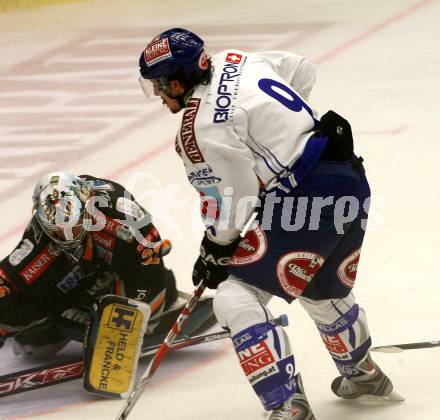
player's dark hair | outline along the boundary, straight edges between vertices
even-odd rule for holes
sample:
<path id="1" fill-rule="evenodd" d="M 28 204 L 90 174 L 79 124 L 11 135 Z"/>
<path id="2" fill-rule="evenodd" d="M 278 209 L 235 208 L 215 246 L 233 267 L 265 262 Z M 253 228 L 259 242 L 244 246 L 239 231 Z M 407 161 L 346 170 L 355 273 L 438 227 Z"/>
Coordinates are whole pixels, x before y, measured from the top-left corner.
<path id="1" fill-rule="evenodd" d="M 206 85 L 210 83 L 212 76 L 212 70 L 213 70 L 211 57 L 207 56 L 208 64 L 208 68 L 205 70 L 198 70 L 190 72 L 184 68 L 179 70 L 172 74 L 167 77 L 168 81 L 174 80 L 178 81 L 184 85 L 186 90 L 189 90 L 198 85 Z"/>

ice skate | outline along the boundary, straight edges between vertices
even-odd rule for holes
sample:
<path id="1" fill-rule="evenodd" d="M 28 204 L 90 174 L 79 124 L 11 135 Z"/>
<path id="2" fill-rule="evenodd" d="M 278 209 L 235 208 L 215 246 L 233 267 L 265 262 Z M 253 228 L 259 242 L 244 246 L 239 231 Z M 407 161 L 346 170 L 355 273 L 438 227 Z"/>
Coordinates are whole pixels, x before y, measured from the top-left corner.
<path id="1" fill-rule="evenodd" d="M 305 394 L 300 374 L 297 374 L 295 377 L 297 385 L 297 392 L 288 399 L 279 407 L 274 410 L 270 415 L 269 420 L 315 420 L 315 418 L 310 407 Z"/>
<path id="2" fill-rule="evenodd" d="M 339 397 L 345 399 L 356 399 L 362 397 L 373 399 L 392 401 L 404 401 L 403 397 L 393 391 L 393 385 L 391 381 L 371 358 L 369 353 L 357 366 L 360 371 L 364 372 L 362 375 L 348 379 L 341 376 L 334 379 L 331 386 L 332 391 Z"/>

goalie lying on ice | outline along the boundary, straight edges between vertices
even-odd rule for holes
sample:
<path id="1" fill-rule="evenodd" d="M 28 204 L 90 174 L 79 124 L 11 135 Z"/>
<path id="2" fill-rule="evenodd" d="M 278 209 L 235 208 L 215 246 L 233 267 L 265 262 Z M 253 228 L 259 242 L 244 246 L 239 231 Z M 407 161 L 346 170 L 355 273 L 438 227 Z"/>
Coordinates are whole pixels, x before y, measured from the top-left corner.
<path id="1" fill-rule="evenodd" d="M 0 262 L 0 326 L 4 336 L 13 337 L 13 348 L 16 353 L 25 357 L 45 357 L 55 353 L 64 347 L 71 337 L 82 341 L 89 316 L 89 310 L 99 297 L 109 294 L 124 296 L 148 304 L 152 311 L 147 333 L 153 330 L 162 311 L 173 303 L 177 297 L 174 274 L 164 266 L 162 258 L 170 249 L 170 241 L 162 240 L 149 215 L 122 186 L 114 182 L 89 176 L 78 176 L 65 172 L 48 173 L 36 186 L 33 196 L 33 215 L 18 246 Z"/>

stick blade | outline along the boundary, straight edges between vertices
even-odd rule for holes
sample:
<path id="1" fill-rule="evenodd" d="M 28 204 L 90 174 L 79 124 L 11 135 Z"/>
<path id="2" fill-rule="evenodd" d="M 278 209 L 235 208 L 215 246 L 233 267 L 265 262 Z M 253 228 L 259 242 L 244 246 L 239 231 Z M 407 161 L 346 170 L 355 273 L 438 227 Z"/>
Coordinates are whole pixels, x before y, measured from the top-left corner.
<path id="1" fill-rule="evenodd" d="M 370 351 L 386 353 L 400 353 L 403 351 L 400 347 L 394 346 L 376 346 L 378 347 L 374 347 L 370 348 Z"/>
<path id="2" fill-rule="evenodd" d="M 390 353 L 396 353 L 400 352 L 404 350 L 425 349 L 429 348 L 440 347 L 440 340 L 435 340 L 433 341 L 421 342 L 413 343 L 399 344 L 382 346 L 372 347 L 370 350 L 372 351 Z"/>

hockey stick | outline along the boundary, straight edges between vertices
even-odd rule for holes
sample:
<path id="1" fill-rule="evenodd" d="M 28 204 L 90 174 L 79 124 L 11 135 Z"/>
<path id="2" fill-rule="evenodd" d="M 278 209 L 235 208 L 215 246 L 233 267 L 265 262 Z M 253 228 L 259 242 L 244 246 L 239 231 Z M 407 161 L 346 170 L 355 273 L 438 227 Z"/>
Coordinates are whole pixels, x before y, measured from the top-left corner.
<path id="1" fill-rule="evenodd" d="M 83 375 L 83 362 L 81 358 L 77 358 L 66 362 L 36 367 L 0 376 L 0 398 L 40 388 L 54 385 L 64 382 L 81 378 Z M 230 337 L 230 332 L 227 330 L 202 335 L 188 336 L 175 340 L 169 347 L 172 351 L 196 345 L 215 341 Z M 156 345 L 144 346 L 140 357 L 144 358 L 153 354 L 160 348 L 161 344 L 154 344 Z M 272 320 L 274 324 L 282 326 L 287 326 L 287 315 L 283 315 Z"/>
<path id="2" fill-rule="evenodd" d="M 433 341 L 421 342 L 401 344 L 388 345 L 373 347 L 369 349 L 372 351 L 387 353 L 398 353 L 404 350 L 419 349 L 431 348 L 436 347 L 440 347 L 440 340 L 438 341 Z"/>
<path id="3" fill-rule="evenodd" d="M 125 402 L 121 410 L 116 418 L 118 420 L 123 420 L 127 418 L 143 391 L 145 385 L 149 382 L 162 361 L 170 350 L 172 344 L 185 325 L 189 317 L 204 291 L 206 286 L 204 284 L 202 280 L 197 286 L 168 334 L 144 372 L 137 385 Z"/>
<path id="4" fill-rule="evenodd" d="M 83 359 L 79 357 L 62 363 L 59 363 L 36 367 L 0 376 L 0 398 L 64 382 L 81 378 L 83 375 Z M 170 350 L 175 350 L 199 344 L 218 340 L 229 337 L 228 330 L 204 335 L 193 336 L 189 336 L 176 340 L 170 348 Z M 144 358 L 153 354 L 160 348 L 161 344 L 157 344 L 144 347 L 140 357 Z"/>

